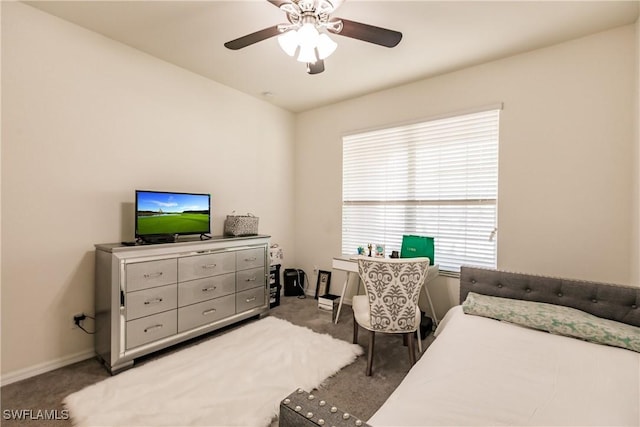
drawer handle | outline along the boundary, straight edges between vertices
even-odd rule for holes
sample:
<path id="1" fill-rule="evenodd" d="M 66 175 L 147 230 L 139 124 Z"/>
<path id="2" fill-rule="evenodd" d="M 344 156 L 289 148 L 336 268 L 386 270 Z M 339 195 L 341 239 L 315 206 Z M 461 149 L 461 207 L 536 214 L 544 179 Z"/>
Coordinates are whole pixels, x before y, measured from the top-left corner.
<path id="1" fill-rule="evenodd" d="M 253 298 L 247 298 L 245 301 L 248 303 L 256 300 L 256 297 L 251 297 Z"/>
<path id="2" fill-rule="evenodd" d="M 145 301 L 144 304 L 147 305 L 159 303 L 163 301 L 163 298 L 154 298 L 156 299 Z"/>
<path id="3" fill-rule="evenodd" d="M 204 316 L 208 316 L 206 315 L 212 314 L 216 312 L 216 309 L 214 308 L 210 309 L 209 309 L 202 312 L 203 317 Z"/>
<path id="4" fill-rule="evenodd" d="M 202 269 L 212 269 L 216 267 L 218 265 L 216 264 L 205 264 L 207 265 L 202 265 Z"/>
<path id="5" fill-rule="evenodd" d="M 163 327 L 163 324 L 156 324 L 158 325 L 151 326 L 147 328 L 144 329 L 145 334 L 146 333 L 156 329 L 159 329 Z"/>
<path id="6" fill-rule="evenodd" d="M 255 257 L 251 258 L 245 258 L 245 261 L 248 262 L 256 261 L 258 259 Z"/>
<path id="7" fill-rule="evenodd" d="M 255 282 L 257 280 L 255 276 L 254 277 L 245 279 L 246 282 Z"/>
<path id="8" fill-rule="evenodd" d="M 163 272 L 157 272 L 155 273 L 150 273 L 144 274 L 144 278 L 147 279 L 151 279 L 161 277 L 163 274 Z"/>
<path id="9" fill-rule="evenodd" d="M 217 286 L 214 286 L 210 287 L 204 288 L 203 287 L 202 292 L 208 292 L 213 291 L 217 289 Z"/>

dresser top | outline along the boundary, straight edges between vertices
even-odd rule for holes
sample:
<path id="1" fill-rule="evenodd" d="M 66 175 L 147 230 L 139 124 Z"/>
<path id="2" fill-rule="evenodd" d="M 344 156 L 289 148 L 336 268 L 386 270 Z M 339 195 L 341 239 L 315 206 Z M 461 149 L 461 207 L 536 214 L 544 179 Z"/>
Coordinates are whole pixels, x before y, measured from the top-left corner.
<path id="1" fill-rule="evenodd" d="M 95 244 L 95 249 L 107 252 L 137 251 L 142 249 L 161 248 L 174 248 L 179 250 L 179 247 L 193 245 L 205 245 L 215 243 L 223 245 L 227 243 L 234 243 L 242 241 L 248 241 L 260 239 L 267 239 L 271 237 L 268 235 L 234 236 L 213 236 L 208 239 L 201 239 L 196 236 L 185 236 L 179 237 L 177 242 L 152 244 L 136 244 L 131 246 L 120 243 L 109 243 Z"/>

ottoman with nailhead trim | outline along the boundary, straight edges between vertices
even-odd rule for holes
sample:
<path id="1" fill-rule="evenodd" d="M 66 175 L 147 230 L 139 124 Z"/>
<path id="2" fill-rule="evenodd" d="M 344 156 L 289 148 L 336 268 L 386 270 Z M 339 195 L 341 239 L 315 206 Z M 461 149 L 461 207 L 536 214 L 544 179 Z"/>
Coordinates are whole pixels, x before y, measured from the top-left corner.
<path id="1" fill-rule="evenodd" d="M 319 426 L 328 427 L 371 427 L 371 426 L 353 415 L 345 412 L 330 404 L 299 388 L 280 402 L 279 427 L 315 427 Z"/>

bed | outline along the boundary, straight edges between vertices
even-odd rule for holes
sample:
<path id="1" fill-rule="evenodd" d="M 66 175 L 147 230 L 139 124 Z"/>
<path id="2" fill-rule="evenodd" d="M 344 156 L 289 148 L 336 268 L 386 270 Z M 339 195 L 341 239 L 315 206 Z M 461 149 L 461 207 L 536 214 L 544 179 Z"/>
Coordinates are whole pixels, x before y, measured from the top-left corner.
<path id="1" fill-rule="evenodd" d="M 432 426 L 640 426 L 640 288 L 564 279 L 463 266 L 460 279 L 460 305 L 452 308 L 439 324 L 434 341 L 383 405 L 366 423 L 374 427 Z M 290 425 L 307 425 L 296 422 Z"/>
<path id="2" fill-rule="evenodd" d="M 640 322 L 640 288 L 628 287 L 475 268 L 462 267 L 460 286 L 460 304 L 449 311 L 436 331 L 436 339 L 394 392 L 368 422 L 371 426 L 419 426 L 442 425 L 470 426 L 483 425 L 536 426 L 640 426 L 640 353 L 627 349 L 560 335 L 564 330 L 549 332 L 503 320 L 497 320 L 485 314 L 465 314 L 464 305 L 469 299 L 489 297 L 489 303 L 506 298 L 510 304 L 525 304 L 511 314 L 518 316 L 529 305 L 548 306 L 552 304 L 551 310 L 579 310 L 628 329 L 632 340 L 639 340 Z M 547 321 L 536 314 L 532 317 L 535 324 Z M 550 323 L 552 329 L 562 322 L 552 319 Z M 591 338 L 592 331 L 577 330 Z M 630 341 L 624 337 L 622 344 Z"/>

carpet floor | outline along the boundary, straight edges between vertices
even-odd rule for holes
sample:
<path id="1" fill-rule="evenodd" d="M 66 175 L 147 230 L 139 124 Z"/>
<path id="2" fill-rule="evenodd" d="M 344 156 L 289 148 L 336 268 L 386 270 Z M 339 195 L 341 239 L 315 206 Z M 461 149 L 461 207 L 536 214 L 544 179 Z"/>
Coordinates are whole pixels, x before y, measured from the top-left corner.
<path id="1" fill-rule="evenodd" d="M 372 416 L 402 380 L 410 368 L 407 348 L 402 345 L 402 337 L 378 333 L 376 337 L 376 345 L 372 377 L 365 377 L 366 355 L 361 357 L 325 381 L 314 393 L 318 397 L 365 420 Z M 69 394 L 109 377 L 108 373 L 98 361 L 93 358 L 2 387 L 0 391 L 2 412 L 14 410 L 50 411 L 54 410 L 63 411 L 62 400 Z M 281 297 L 281 305 L 270 310 L 270 315 L 313 330 L 320 333 L 327 333 L 336 338 L 349 342 L 352 338 L 352 314 L 349 306 L 344 305 L 338 325 L 332 323 L 330 315 L 317 309 L 317 301 L 312 298 L 301 299 L 294 297 Z M 233 330 L 235 327 L 229 327 L 137 360 L 135 364 L 142 364 L 159 357 L 176 352 Z M 72 425 L 70 420 L 26 420 L 6 419 L 3 415 L 2 426 L 51 427 L 68 427 Z M 367 335 L 361 330 L 359 343 L 364 349 L 367 345 Z M 433 341 L 433 334 L 423 339 L 423 350 Z M 277 427 L 277 419 L 271 425 Z"/>

